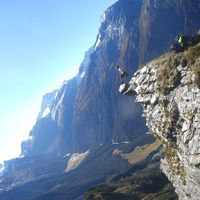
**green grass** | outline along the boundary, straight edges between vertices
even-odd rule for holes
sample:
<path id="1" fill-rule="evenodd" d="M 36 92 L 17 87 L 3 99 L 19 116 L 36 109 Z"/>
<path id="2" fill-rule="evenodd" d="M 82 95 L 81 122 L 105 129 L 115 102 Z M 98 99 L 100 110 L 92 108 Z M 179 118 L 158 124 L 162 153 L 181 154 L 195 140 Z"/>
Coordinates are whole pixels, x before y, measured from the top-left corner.
<path id="1" fill-rule="evenodd" d="M 105 185 L 98 186 L 88 191 L 85 195 L 84 200 L 141 200 L 145 200 L 149 199 L 158 200 L 177 200 L 178 198 L 174 191 L 173 187 L 166 177 L 160 170 L 158 160 L 154 163 L 150 163 L 148 164 L 143 162 L 133 167 L 133 170 L 130 170 L 126 173 L 119 175 L 115 178 L 109 183 Z"/>

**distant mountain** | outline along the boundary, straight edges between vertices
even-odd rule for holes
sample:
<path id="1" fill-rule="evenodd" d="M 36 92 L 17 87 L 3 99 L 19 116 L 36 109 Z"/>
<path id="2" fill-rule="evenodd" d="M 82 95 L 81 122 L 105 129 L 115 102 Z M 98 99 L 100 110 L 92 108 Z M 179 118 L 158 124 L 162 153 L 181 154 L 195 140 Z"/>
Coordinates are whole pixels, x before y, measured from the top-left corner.
<path id="1" fill-rule="evenodd" d="M 101 15 L 101 25 L 95 43 L 86 54 L 77 76 L 67 81 L 58 89 L 44 96 L 40 113 L 27 141 L 22 142 L 22 152 L 23 158 L 6 162 L 4 172 L 0 182 L 0 199 L 31 200 L 50 200 L 81 199 L 84 193 L 89 187 L 105 182 L 112 177 L 127 170 L 131 165 L 127 160 L 121 157 L 121 153 L 127 153 L 133 151 L 136 147 L 154 142 L 152 136 L 146 134 L 147 128 L 142 117 L 141 107 L 135 103 L 133 97 L 125 97 L 118 92 L 120 81 L 115 65 L 122 65 L 130 76 L 124 81 L 128 81 L 139 66 L 167 51 L 178 33 L 193 34 L 200 28 L 200 18 L 200 0 L 170 0 L 166 1 L 158 0 L 119 0 Z M 77 168 L 70 171 L 68 167 L 69 163 Z M 74 163 L 70 162 L 74 158 L 78 160 Z M 37 168 L 40 172 L 34 173 Z M 53 173 L 58 169 L 59 173 Z M 116 152 L 120 153 L 115 157 Z"/>
<path id="2" fill-rule="evenodd" d="M 22 155 L 38 155 L 48 153 L 54 153 L 58 154 L 61 152 L 66 154 L 66 152 L 71 152 L 71 146 L 68 146 L 71 142 L 69 133 L 70 134 L 72 130 L 72 126 L 74 105 L 76 100 L 76 95 L 80 84 L 85 75 L 87 67 L 90 62 L 90 56 L 94 51 L 94 47 L 91 47 L 86 53 L 83 61 L 80 66 L 77 76 L 68 81 L 64 81 L 60 88 L 48 94 L 44 95 L 41 107 L 41 111 L 38 115 L 37 121 L 31 132 L 29 134 L 30 138 L 26 141 L 22 142 Z"/>

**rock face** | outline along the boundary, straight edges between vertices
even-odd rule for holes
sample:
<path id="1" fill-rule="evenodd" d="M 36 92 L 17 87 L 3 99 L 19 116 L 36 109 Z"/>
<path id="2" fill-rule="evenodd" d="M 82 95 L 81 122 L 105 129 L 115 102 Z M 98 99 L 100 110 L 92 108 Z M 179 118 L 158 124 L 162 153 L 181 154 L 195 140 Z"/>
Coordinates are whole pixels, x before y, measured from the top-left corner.
<path id="1" fill-rule="evenodd" d="M 136 72 L 130 82 L 127 90 L 125 93 L 129 95 L 133 94 L 137 94 L 136 101 L 141 103 L 144 109 L 143 114 L 146 119 L 147 125 L 152 133 L 163 142 L 165 149 L 165 156 L 161 163 L 161 167 L 163 171 L 168 177 L 175 187 L 180 200 L 200 200 L 200 44 L 191 48 L 187 51 L 179 54 L 169 53 L 149 63 Z"/>
<path id="2" fill-rule="evenodd" d="M 65 81 L 61 87 L 53 92 L 45 95 L 37 121 L 29 135 L 29 140 L 22 142 L 22 152 L 23 158 L 8 161 L 4 170 L 6 174 L 1 172 L 0 189 L 0 200 L 20 200 L 24 199 L 39 200 L 64 200 L 69 199 L 80 200 L 87 189 L 97 184 L 105 182 L 111 177 L 126 170 L 131 166 L 128 162 L 119 156 L 119 152 L 128 153 L 139 145 L 144 145 L 153 142 L 152 136 L 146 135 L 145 121 L 141 116 L 141 108 L 130 97 L 126 97 L 118 93 L 119 79 L 115 65 L 122 65 L 130 76 L 138 69 L 138 63 L 144 63 L 166 51 L 178 33 L 186 33 L 190 34 L 196 32 L 200 26 L 200 0 L 169 0 L 165 1 L 159 0 L 120 0 L 104 12 L 101 18 L 101 26 L 95 43 L 86 54 L 77 76 L 68 81 Z M 188 160 L 178 158 L 179 151 L 173 159 L 165 160 L 172 165 L 162 165 L 166 172 L 168 167 L 178 164 L 177 171 L 173 172 L 180 178 L 174 179 L 182 186 L 180 190 L 189 188 L 187 181 L 196 179 L 189 179 L 193 174 L 186 176 L 188 172 L 184 167 L 184 161 L 192 166 L 194 156 Z M 160 89 L 163 94 L 174 88 L 173 83 L 175 75 L 181 72 L 174 70 L 169 76 L 170 83 L 159 81 Z M 174 130 L 170 136 L 169 155 L 178 151 L 174 148 L 183 140 L 175 136 Z M 147 100 L 156 105 L 160 96 L 141 96 L 145 102 Z M 71 172 L 67 167 L 69 159 L 73 160 L 89 150 L 88 156 L 79 157 L 77 161 L 73 163 Z M 186 141 L 194 141 L 189 145 L 193 153 L 198 150 L 193 146 L 198 143 L 186 135 Z M 183 72 L 181 80 L 187 80 L 189 70 L 183 64 Z M 147 78 L 144 71 L 140 79 L 147 82 L 155 76 Z M 154 120 L 157 124 L 162 116 L 159 111 Z M 189 123 L 185 123 L 180 126 L 188 132 Z M 175 122 L 176 114 L 174 121 L 164 124 L 170 130 L 169 124 Z M 147 90 L 151 91 L 155 89 L 152 84 Z M 191 79 L 198 84 L 196 75 Z M 194 133 L 191 137 L 198 137 L 194 127 Z M 186 156 L 186 147 L 182 144 L 182 148 Z M 156 70 L 156 67 L 146 67 L 150 70 Z M 189 85 L 184 91 L 189 94 L 187 88 L 193 87 Z M 198 162 L 197 164 L 192 169 L 198 170 Z M 179 109 L 176 105 L 171 109 Z M 175 78 L 177 84 L 181 81 Z M 175 176 L 168 174 L 171 179 Z M 182 98 L 178 94 L 175 98 Z M 188 105 L 187 98 L 184 105 Z M 165 118 L 171 113 L 165 109 L 168 114 Z M 67 154 L 72 157 L 63 157 Z M 160 80 L 163 77 L 161 72 Z M 185 181 L 188 187 L 184 186 Z M 192 186 L 193 190 L 198 189 Z M 190 91 L 195 95 L 195 91 Z M 141 91 L 146 90 L 142 87 Z"/>
<path id="3" fill-rule="evenodd" d="M 84 152 L 97 145 L 111 141 L 118 142 L 128 140 L 132 140 L 141 134 L 146 132 L 145 122 L 141 117 L 140 107 L 136 104 L 132 105 L 133 103 L 129 97 L 122 97 L 118 92 L 119 79 L 115 65 L 122 65 L 130 75 L 136 71 L 139 63 L 143 63 L 155 57 L 160 55 L 167 50 L 177 34 L 182 33 L 190 34 L 196 32 L 200 26 L 200 14 L 199 10 L 200 0 L 175 0 L 162 1 L 160 0 L 119 0 L 102 14 L 101 19 L 101 24 L 95 44 L 86 55 L 85 59 L 81 65 L 79 74 L 73 79 L 63 84 L 63 87 L 56 91 L 56 95 L 48 95 L 44 98 L 44 102 L 39 115 L 38 120 L 30 134 L 30 139 L 22 144 L 22 154 L 27 156 L 36 154 L 53 153 L 60 155 L 76 152 Z M 49 101 L 49 96 L 53 96 L 53 101 Z"/>

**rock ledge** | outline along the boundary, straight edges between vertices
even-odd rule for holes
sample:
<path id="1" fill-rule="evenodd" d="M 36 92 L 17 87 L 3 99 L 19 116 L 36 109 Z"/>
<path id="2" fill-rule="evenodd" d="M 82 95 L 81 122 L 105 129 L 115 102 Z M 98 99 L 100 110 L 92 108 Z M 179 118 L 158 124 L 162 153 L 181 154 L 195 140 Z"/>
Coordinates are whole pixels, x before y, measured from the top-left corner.
<path id="1" fill-rule="evenodd" d="M 152 134 L 161 140 L 165 148 L 165 156 L 161 162 L 161 168 L 173 184 L 180 199 L 183 200 L 200 200 L 200 45 L 191 48 L 187 51 L 179 54 L 169 53 L 149 63 L 138 70 L 134 75 L 129 84 L 120 87 L 119 91 L 127 95 L 137 95 L 136 101 L 141 103 L 143 106 L 143 115 L 146 119 L 146 123 Z"/>

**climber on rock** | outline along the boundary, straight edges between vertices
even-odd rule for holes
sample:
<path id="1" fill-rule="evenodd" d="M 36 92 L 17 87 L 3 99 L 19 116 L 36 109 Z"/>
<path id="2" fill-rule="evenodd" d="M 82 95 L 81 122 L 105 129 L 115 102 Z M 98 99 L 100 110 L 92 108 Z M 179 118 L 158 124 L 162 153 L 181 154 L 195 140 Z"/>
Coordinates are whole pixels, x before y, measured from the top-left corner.
<path id="1" fill-rule="evenodd" d="M 128 76 L 128 75 L 125 70 L 121 67 L 120 68 L 117 64 L 117 68 L 119 72 L 121 83 L 122 85 L 124 83 L 123 78 L 127 76 Z"/>

